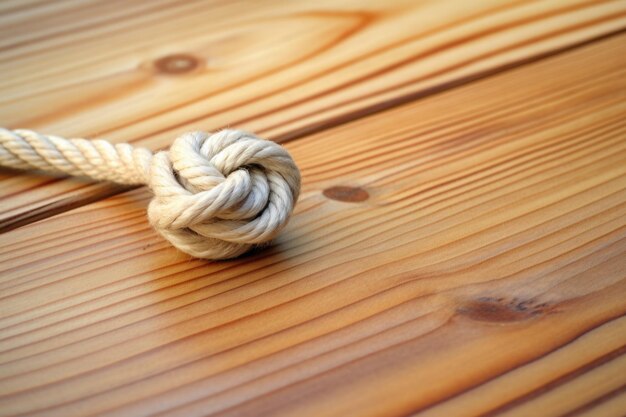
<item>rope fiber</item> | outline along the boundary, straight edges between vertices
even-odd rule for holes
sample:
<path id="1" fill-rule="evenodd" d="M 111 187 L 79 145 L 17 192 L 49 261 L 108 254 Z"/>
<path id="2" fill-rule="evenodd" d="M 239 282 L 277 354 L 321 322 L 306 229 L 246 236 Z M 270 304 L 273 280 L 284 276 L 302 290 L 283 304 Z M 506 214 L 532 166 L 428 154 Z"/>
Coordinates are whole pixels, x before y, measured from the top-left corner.
<path id="1" fill-rule="evenodd" d="M 148 206 L 148 218 L 153 227 L 176 248 L 195 257 L 209 259 L 226 259 L 238 256 L 255 246 L 268 242 L 275 237 L 288 221 L 299 195 L 301 180 L 299 169 L 287 151 L 276 143 L 261 139 L 249 133 L 236 130 L 223 130 L 216 133 L 192 132 L 184 134 L 176 139 L 169 150 L 153 154 L 150 150 L 126 144 L 112 144 L 105 140 L 67 139 L 22 129 L 12 130 L 0 128 L 0 166 L 18 169 L 33 169 L 84 177 L 127 185 L 147 185 L 155 195 Z"/>

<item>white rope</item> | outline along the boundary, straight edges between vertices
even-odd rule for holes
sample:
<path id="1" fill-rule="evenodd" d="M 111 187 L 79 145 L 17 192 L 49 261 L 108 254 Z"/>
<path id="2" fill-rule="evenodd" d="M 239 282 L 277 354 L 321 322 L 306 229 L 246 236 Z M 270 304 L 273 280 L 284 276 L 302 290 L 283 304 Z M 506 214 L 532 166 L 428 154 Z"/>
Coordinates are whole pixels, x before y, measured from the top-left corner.
<path id="1" fill-rule="evenodd" d="M 278 144 L 261 139 L 249 133 L 235 130 L 224 130 L 214 134 L 199 132 L 186 133 L 175 140 L 169 151 L 154 153 L 144 148 L 136 148 L 129 144 L 112 144 L 104 140 L 68 139 L 46 135 L 27 130 L 11 130 L 0 128 L 0 166 L 20 169 L 37 169 L 129 185 L 147 184 L 155 195 L 148 207 L 148 219 L 158 232 L 180 250 L 196 257 L 211 259 L 224 259 L 239 256 L 254 246 L 270 241 L 286 224 L 292 212 L 300 191 L 300 172 L 288 152 Z"/>

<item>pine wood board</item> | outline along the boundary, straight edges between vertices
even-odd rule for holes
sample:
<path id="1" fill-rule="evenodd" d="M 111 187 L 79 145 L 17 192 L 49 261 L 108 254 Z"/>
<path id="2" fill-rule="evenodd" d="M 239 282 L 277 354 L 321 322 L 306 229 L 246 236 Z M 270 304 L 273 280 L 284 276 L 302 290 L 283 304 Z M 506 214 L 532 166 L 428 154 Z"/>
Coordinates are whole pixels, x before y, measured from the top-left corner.
<path id="1" fill-rule="evenodd" d="M 303 193 L 292 222 L 273 246 L 235 261 L 213 263 L 190 259 L 170 247 L 151 231 L 144 214 L 149 195 L 143 188 L 96 202 L 0 235 L 0 415 L 135 415 L 318 416 L 620 415 L 626 402 L 626 302 L 626 35 L 620 35 L 285 144 L 303 170 Z"/>
<path id="2" fill-rule="evenodd" d="M 65 136 L 104 137 L 114 141 L 127 141 L 155 149 L 166 148 L 177 134 L 190 130 L 215 130 L 229 125 L 250 130 L 282 143 L 405 102 L 625 29 L 626 25 L 626 1 L 520 1 L 484 0 L 479 2 L 450 0 L 433 2 L 353 0 L 223 2 L 215 1 L 114 1 L 4 2 L 0 7 L 0 124 L 13 128 L 28 128 Z M 6 170 L 0 172 L 0 231 L 5 231 L 119 193 L 121 189 L 79 180 L 19 174 Z"/>

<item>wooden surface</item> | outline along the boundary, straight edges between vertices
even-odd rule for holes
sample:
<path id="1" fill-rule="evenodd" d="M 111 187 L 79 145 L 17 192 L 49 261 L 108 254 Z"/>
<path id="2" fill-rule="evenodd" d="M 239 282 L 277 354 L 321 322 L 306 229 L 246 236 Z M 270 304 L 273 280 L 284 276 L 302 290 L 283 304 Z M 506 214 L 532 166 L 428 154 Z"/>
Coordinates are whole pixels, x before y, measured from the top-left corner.
<path id="1" fill-rule="evenodd" d="M 0 121 L 10 127 L 30 127 L 53 133 L 127 140 L 155 149 L 165 147 L 178 132 L 193 128 L 214 130 L 227 125 L 248 128 L 285 144 L 303 171 L 303 191 L 293 219 L 273 246 L 234 261 L 212 263 L 191 259 L 170 247 L 151 230 L 144 215 L 150 192 L 4 170 L 0 187 L 0 415 L 361 416 L 563 416 L 623 416 L 626 409 L 626 33 L 626 2 L 417 2 L 321 1 L 313 2 L 0 2 L 0 92 Z"/>
<path id="2" fill-rule="evenodd" d="M 127 141 L 155 148 L 166 148 L 179 133 L 196 129 L 204 130 L 236 125 L 282 143 L 488 75 L 622 30 L 626 23 L 626 1 L 563 0 L 555 1 L 452 0 L 431 2 L 425 1 L 322 0 L 310 1 L 113 1 L 44 3 L 5 2 L 0 5 L 0 123 L 11 128 L 25 127 L 63 136 L 105 137 L 114 141 Z M 117 193 L 121 190 L 74 180 L 18 176 L 0 171 L 0 222 L 2 232 Z"/>

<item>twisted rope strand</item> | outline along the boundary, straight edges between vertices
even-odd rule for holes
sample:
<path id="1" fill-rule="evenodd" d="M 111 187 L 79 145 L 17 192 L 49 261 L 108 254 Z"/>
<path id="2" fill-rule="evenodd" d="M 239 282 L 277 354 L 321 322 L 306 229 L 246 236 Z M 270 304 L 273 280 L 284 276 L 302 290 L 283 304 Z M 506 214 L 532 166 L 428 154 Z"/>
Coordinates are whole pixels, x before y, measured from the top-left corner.
<path id="1" fill-rule="evenodd" d="M 287 151 L 276 143 L 264 140 L 246 132 L 234 130 L 225 130 L 212 134 L 201 132 L 186 133 L 175 140 L 169 151 L 153 154 L 150 150 L 126 144 L 112 144 L 106 140 L 67 139 L 22 129 L 12 130 L 0 128 L 0 166 L 18 169 L 34 169 L 85 177 L 127 185 L 148 185 L 155 196 L 148 206 L 148 217 L 154 228 L 177 248 L 195 257 L 211 259 L 224 259 L 239 256 L 254 246 L 270 241 L 287 223 L 299 195 L 301 178 L 297 166 Z"/>

